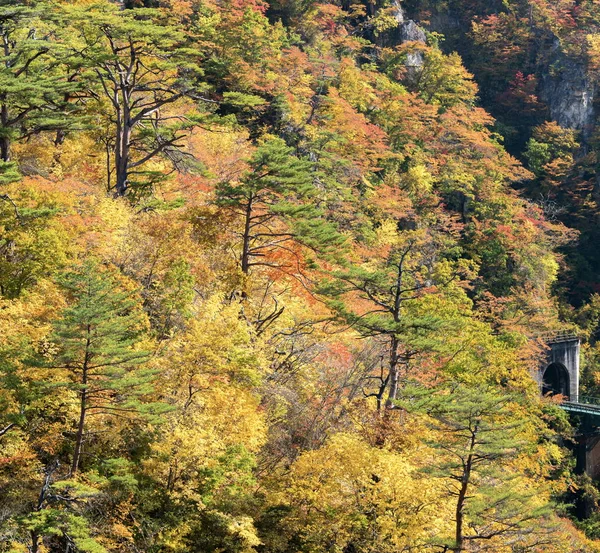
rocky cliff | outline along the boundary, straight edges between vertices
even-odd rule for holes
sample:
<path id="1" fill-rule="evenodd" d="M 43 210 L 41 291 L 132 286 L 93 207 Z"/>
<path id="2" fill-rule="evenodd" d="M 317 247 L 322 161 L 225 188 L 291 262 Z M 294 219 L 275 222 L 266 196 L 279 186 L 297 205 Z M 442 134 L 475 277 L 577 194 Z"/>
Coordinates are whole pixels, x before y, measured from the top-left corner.
<path id="1" fill-rule="evenodd" d="M 565 55 L 557 43 L 548 66 L 541 71 L 539 91 L 540 98 L 548 107 L 550 118 L 563 127 L 580 131 L 584 142 L 588 140 L 593 132 L 596 118 L 594 103 L 596 95 L 596 83 L 589 77 L 584 61 L 571 59 Z"/>
<path id="2" fill-rule="evenodd" d="M 406 18 L 402 6 L 398 0 L 393 0 L 392 5 L 392 13 L 398 23 L 398 26 L 391 35 L 387 37 L 386 42 L 393 44 L 403 44 L 409 42 L 415 42 L 425 44 L 427 40 L 425 30 L 413 20 Z M 408 53 L 406 61 L 406 66 L 409 71 L 409 76 L 423 66 L 424 60 L 423 52 L 416 50 Z"/>

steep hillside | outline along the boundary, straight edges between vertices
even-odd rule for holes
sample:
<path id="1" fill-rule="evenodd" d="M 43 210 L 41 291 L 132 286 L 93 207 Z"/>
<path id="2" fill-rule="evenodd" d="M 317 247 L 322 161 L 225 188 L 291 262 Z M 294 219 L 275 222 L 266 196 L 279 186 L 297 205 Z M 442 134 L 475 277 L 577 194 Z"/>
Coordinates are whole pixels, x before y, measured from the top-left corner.
<path id="1" fill-rule="evenodd" d="M 567 300 L 579 306 L 598 291 L 598 270 L 600 263 L 596 249 L 599 184 L 596 176 L 597 160 L 598 35 L 600 16 L 596 2 L 571 2 L 519 1 L 515 2 L 406 2 L 411 15 L 431 32 L 440 32 L 447 37 L 443 48 L 459 51 L 479 85 L 482 105 L 498 120 L 495 127 L 502 136 L 507 149 L 535 173 L 536 178 L 523 186 L 527 196 L 538 203 L 546 205 L 548 218 L 555 218 L 580 231 L 579 241 L 563 250 L 567 257 L 561 280 L 560 292 Z M 548 126 L 547 122 L 555 122 L 561 128 Z"/>
<path id="2" fill-rule="evenodd" d="M 79 552 L 210 553 L 600 552 L 600 492 L 578 463 L 577 422 L 559 408 L 560 396 L 541 397 L 534 377 L 547 352 L 545 333 L 566 330 L 583 338 L 582 393 L 600 396 L 600 356 L 595 339 L 600 319 L 600 254 L 595 250 L 600 181 L 596 180 L 596 104 L 600 14 L 594 2 L 502 1 L 317 2 L 310 0 L 131 0 L 0 0 L 0 360 L 0 552 Z"/>

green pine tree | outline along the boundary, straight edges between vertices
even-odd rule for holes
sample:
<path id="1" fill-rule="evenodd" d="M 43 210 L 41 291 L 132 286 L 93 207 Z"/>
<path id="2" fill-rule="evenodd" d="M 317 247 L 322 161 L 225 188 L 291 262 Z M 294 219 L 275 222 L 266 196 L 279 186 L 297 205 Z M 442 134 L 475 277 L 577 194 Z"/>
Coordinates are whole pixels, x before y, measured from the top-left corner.
<path id="1" fill-rule="evenodd" d="M 64 131 L 78 124 L 77 106 L 69 100 L 70 95 L 79 87 L 78 83 L 68 78 L 64 44 L 58 38 L 62 25 L 58 12 L 45 2 L 16 0 L 0 0 L 0 34 L 3 40 L 3 46 L 0 50 L 0 161 L 7 163 L 11 160 L 11 144 L 16 140 L 21 140 L 44 131 Z M 7 175 L 6 167 L 2 172 Z"/>
<path id="2" fill-rule="evenodd" d="M 33 553 L 41 553 L 42 551 L 55 550 L 52 546 L 68 551 L 74 548 L 78 551 L 89 553 L 107 553 L 106 549 L 93 537 L 89 522 L 85 515 L 89 513 L 88 501 L 99 494 L 98 490 L 74 480 L 65 480 L 55 479 L 59 468 L 59 463 L 55 461 L 46 467 L 42 484 L 36 504 L 31 512 L 15 521 L 19 530 L 25 530 L 28 535 L 27 550 Z"/>
<path id="3" fill-rule="evenodd" d="M 7 185 L 20 180 L 21 176 L 16 163 L 8 161 L 0 161 L 0 192 L 2 191 L 2 186 Z M 8 193 L 0 193 L 0 201 L 1 200 L 10 204 L 14 214 L 18 219 L 19 213 L 16 202 L 14 200 Z"/>
<path id="4" fill-rule="evenodd" d="M 326 300 L 339 322 L 349 325 L 362 337 L 373 339 L 382 345 L 382 369 L 378 376 L 369 376 L 369 380 L 376 383 L 376 389 L 367 396 L 376 398 L 378 410 L 382 407 L 393 408 L 401 385 L 402 376 L 407 377 L 413 360 L 417 355 L 434 347 L 430 339 L 438 333 L 449 331 L 448 322 L 437 314 L 419 312 L 418 302 L 430 294 L 439 294 L 464 272 L 464 267 L 450 259 L 456 244 L 435 228 L 414 230 L 400 230 L 395 221 L 387 221 L 374 231 L 382 234 L 380 238 L 371 239 L 371 243 L 360 256 L 353 256 L 338 269 L 334 270 L 320 282 L 318 290 Z"/>
<path id="5" fill-rule="evenodd" d="M 79 418 L 70 474 L 75 474 L 79 467 L 88 417 L 93 415 L 148 416 L 156 414 L 159 405 L 145 402 L 143 396 L 151 392 L 155 372 L 143 366 L 150 354 L 139 347 L 146 323 L 139 299 L 129 291 L 122 289 L 113 273 L 96 262 L 88 261 L 64 275 L 60 280 L 69 300 L 69 304 L 62 312 L 54 325 L 51 341 L 58 348 L 51 361 L 53 367 L 66 370 L 70 380 L 61 385 L 79 394 Z"/>
<path id="6" fill-rule="evenodd" d="M 535 448 L 535 443 L 527 438 L 526 427 L 532 423 L 532 415 L 522 408 L 524 397 L 504 391 L 484 383 L 472 385 L 453 383 L 433 390 L 421 388 L 405 389 L 399 404 L 410 411 L 429 415 L 429 424 L 435 434 L 429 445 L 439 452 L 434 462 L 424 470 L 433 476 L 444 480 L 448 497 L 452 502 L 454 535 L 436 545 L 444 550 L 459 553 L 483 546 L 494 548 L 494 543 L 514 543 L 518 550 L 526 550 L 527 543 L 538 543 L 550 534 L 553 525 L 549 519 L 551 504 L 540 495 L 541 487 L 536 489 L 522 479 L 522 470 L 517 464 L 519 456 Z"/>
<path id="7" fill-rule="evenodd" d="M 96 100 L 98 113 L 108 117 L 109 129 L 101 139 L 111 154 L 107 177 L 107 187 L 114 190 L 117 196 L 143 193 L 158 180 L 166 178 L 163 173 L 149 170 L 145 167 L 148 162 L 158 157 L 169 160 L 176 169 L 189 168 L 190 155 L 185 152 L 184 139 L 190 129 L 206 119 L 205 115 L 189 109 L 174 116 L 167 108 L 183 98 L 193 99 L 204 106 L 215 103 L 205 98 L 206 86 L 201 80 L 202 72 L 196 61 L 199 56 L 199 47 L 188 47 L 188 37 L 180 29 L 166 23 L 162 13 L 156 10 L 141 8 L 123 10 L 115 4 L 106 3 L 71 7 L 66 10 L 78 43 L 73 49 L 73 59 L 78 59 L 85 71 L 90 96 Z"/>
<path id="8" fill-rule="evenodd" d="M 249 170 L 237 181 L 221 182 L 216 189 L 216 204 L 231 210 L 242 218 L 241 229 L 238 233 L 241 242 L 240 265 L 243 274 L 247 276 L 253 266 L 279 267 L 272 254 L 287 252 L 294 258 L 295 254 L 290 246 L 294 241 L 320 253 L 326 253 L 341 247 L 344 241 L 333 225 L 327 221 L 322 211 L 315 205 L 318 199 L 317 190 L 313 183 L 312 163 L 294 156 L 293 151 L 281 139 L 273 138 L 262 143 L 249 161 Z"/>

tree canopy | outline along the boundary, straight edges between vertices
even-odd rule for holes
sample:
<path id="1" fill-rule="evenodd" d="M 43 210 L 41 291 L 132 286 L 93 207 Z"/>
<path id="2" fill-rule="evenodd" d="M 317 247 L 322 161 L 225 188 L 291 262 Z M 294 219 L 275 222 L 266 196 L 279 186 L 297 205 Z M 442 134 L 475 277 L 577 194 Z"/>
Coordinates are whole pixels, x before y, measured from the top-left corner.
<path id="1" fill-rule="evenodd" d="M 584 445 L 579 421 L 561 409 L 562 396 L 541 396 L 539 377 L 549 352 L 543 336 L 566 330 L 581 338 L 581 395 L 599 396 L 600 257 L 596 247 L 599 192 L 594 96 L 599 84 L 600 11 L 593 2 L 534 0 L 487 1 L 187 0 L 0 0 L 0 553 L 586 553 L 600 551 L 600 487 L 583 470 Z"/>

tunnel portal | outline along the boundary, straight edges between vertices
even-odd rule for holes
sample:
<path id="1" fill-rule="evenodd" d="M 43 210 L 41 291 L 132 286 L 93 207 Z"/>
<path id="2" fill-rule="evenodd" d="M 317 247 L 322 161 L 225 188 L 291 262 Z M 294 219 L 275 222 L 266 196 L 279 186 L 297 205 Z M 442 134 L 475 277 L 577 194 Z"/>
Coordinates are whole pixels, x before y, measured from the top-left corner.
<path id="1" fill-rule="evenodd" d="M 543 374 L 542 385 L 542 395 L 561 395 L 570 400 L 570 391 L 569 374 L 565 366 L 560 363 L 555 362 L 548 365 Z"/>
<path id="2" fill-rule="evenodd" d="M 549 348 L 545 361 L 538 372 L 538 381 L 543 395 L 561 395 L 569 401 L 577 403 L 579 399 L 579 367 L 580 339 L 574 335 L 564 332 L 559 332 L 544 338 Z"/>

